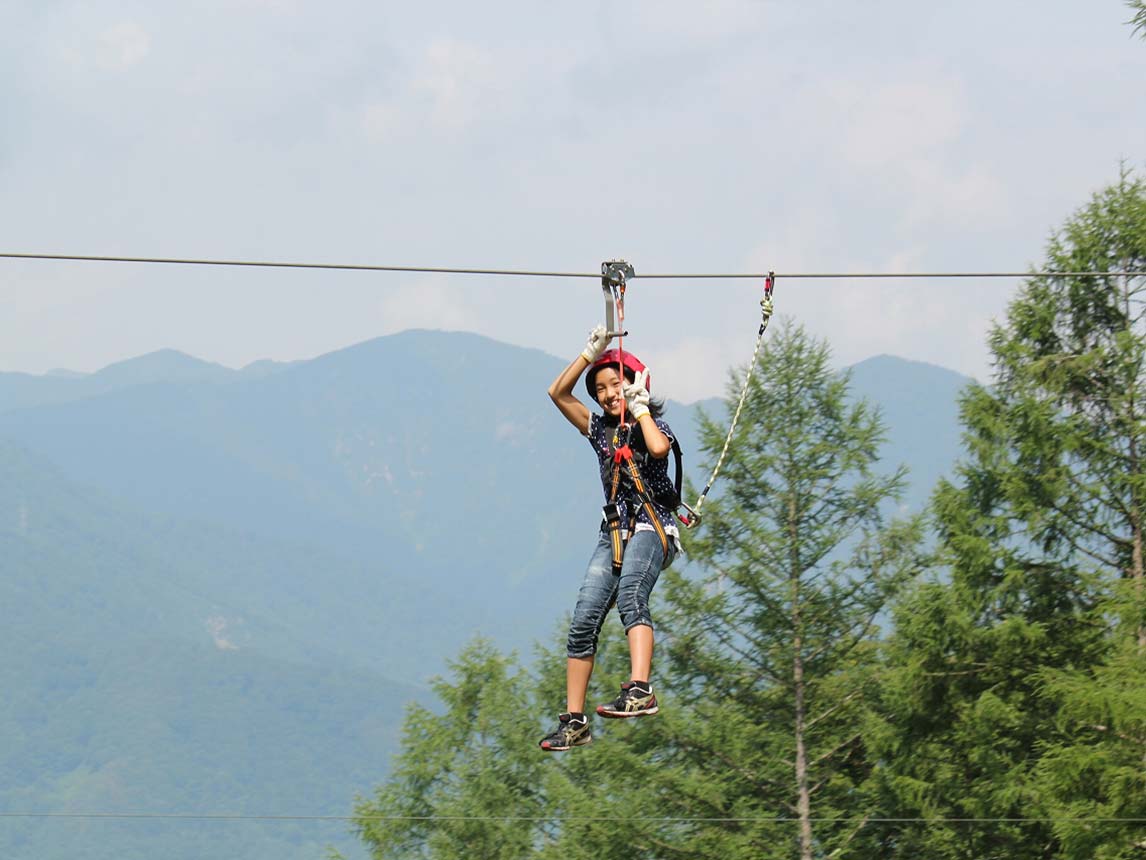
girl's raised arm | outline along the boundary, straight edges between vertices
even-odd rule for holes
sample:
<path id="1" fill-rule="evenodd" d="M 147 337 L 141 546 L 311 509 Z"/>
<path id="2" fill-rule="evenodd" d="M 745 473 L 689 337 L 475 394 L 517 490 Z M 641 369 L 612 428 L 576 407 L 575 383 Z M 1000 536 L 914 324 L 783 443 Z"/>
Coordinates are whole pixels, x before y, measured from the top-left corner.
<path id="1" fill-rule="evenodd" d="M 589 435 L 590 411 L 573 393 L 574 387 L 586 369 L 603 353 L 611 338 L 603 325 L 598 325 L 590 332 L 585 350 L 564 369 L 549 387 L 548 392 L 551 399 L 568 421 L 575 426 L 582 435 Z"/>

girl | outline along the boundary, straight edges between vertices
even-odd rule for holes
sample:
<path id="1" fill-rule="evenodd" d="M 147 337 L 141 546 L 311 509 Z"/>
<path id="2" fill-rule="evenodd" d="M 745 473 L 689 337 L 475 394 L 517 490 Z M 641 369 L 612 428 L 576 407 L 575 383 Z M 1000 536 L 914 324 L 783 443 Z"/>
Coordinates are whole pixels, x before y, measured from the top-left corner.
<path id="1" fill-rule="evenodd" d="M 597 456 L 607 502 L 605 518 L 577 600 L 567 642 L 567 712 L 560 714 L 557 728 L 539 742 L 544 751 L 563 751 L 592 741 L 584 706 L 600 631 L 608 611 L 616 602 L 629 644 L 632 673 L 615 700 L 595 708 L 600 717 L 636 717 L 658 713 L 658 704 L 649 682 L 654 640 L 648 599 L 660 573 L 679 552 L 679 535 L 671 514 L 676 505 L 673 485 L 669 478 L 667 457 L 675 439 L 667 423 L 660 418 L 664 402 L 650 397 L 649 371 L 635 356 L 616 350 L 605 351 L 611 338 L 601 324 L 591 331 L 585 350 L 550 385 L 549 396 L 568 421 L 589 440 Z M 572 392 L 581 375 L 586 373 L 586 387 L 604 413 L 592 414 Z M 638 471 L 636 479 L 624 458 L 614 457 L 630 450 Z M 623 408 L 626 424 L 632 427 L 627 449 L 624 429 L 620 425 Z"/>

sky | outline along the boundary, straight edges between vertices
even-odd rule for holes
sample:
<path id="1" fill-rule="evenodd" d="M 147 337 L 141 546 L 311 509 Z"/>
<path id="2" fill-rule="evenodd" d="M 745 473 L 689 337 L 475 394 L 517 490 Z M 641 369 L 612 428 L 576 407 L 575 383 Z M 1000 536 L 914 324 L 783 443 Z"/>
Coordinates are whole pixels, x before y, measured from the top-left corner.
<path id="1" fill-rule="evenodd" d="M 684 402 L 724 392 L 729 368 L 747 363 L 756 339 L 761 282 L 639 280 L 645 273 L 1019 271 L 1040 265 L 1051 233 L 1126 167 L 1146 171 L 1146 43 L 1126 24 L 1132 13 L 1122 0 L 919 2 L 915 0 L 617 0 L 571 4 L 266 0 L 1 0 L 0 5 L 0 252 L 596 272 L 604 259 L 624 258 L 637 269 L 626 303 L 627 346 L 651 366 L 659 392 Z M 407 328 L 465 330 L 572 359 L 604 312 L 599 282 L 583 280 L 0 260 L 0 371 L 95 370 L 112 362 L 168 347 L 235 368 L 259 359 L 304 359 Z M 989 379 L 986 333 L 1019 286 L 1017 280 L 804 281 L 778 279 L 776 310 L 829 342 L 838 366 L 886 352 Z"/>

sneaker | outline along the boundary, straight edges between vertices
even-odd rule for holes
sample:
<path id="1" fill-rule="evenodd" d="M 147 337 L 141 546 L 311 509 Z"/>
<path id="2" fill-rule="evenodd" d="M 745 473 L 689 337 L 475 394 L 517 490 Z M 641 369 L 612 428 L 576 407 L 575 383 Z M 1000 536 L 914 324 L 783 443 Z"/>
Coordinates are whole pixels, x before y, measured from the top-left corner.
<path id="1" fill-rule="evenodd" d="M 569 713 L 561 713 L 559 717 L 559 725 L 555 731 L 541 740 L 539 745 L 542 750 L 549 751 L 564 751 L 576 746 L 586 745 L 592 742 L 592 738 L 589 723 L 587 717 L 575 718 Z"/>
<path id="2" fill-rule="evenodd" d="M 632 681 L 622 683 L 620 695 L 610 703 L 598 706 L 596 710 L 597 714 L 603 717 L 614 718 L 625 718 L 657 714 L 659 709 L 656 698 L 651 689 L 642 688 Z"/>

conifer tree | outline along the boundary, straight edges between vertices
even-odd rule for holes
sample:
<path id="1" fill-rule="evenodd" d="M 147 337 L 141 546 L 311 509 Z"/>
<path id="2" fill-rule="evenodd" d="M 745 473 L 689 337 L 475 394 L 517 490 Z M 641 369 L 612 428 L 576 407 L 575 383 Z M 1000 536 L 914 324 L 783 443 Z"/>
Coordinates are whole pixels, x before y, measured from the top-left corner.
<path id="1" fill-rule="evenodd" d="M 1088 696 L 1080 679 L 1089 677 L 1093 693 L 1104 676 L 1103 661 L 1121 639 L 1146 643 L 1144 617 L 1135 609 L 1116 622 L 1107 609 L 1113 591 L 1142 595 L 1146 486 L 1142 459 L 1146 442 L 1146 279 L 1140 277 L 1031 275 L 989 338 L 995 369 L 992 387 L 972 386 L 961 401 L 967 453 L 955 483 L 942 482 L 933 501 L 946 575 L 920 588 L 899 606 L 885 694 L 887 721 L 878 741 L 886 816 L 943 819 L 887 829 L 888 856 L 1044 858 L 1060 855 L 1059 833 L 1051 819 L 1065 807 L 1049 793 L 1051 760 L 1039 760 L 1052 747 L 1066 763 L 1070 735 L 1083 727 L 1060 712 L 1064 698 Z M 1141 181 L 1125 171 L 1118 183 L 1097 195 L 1051 239 L 1044 272 L 1120 272 L 1146 269 L 1146 197 Z"/>
<path id="2" fill-rule="evenodd" d="M 524 671 L 481 639 L 466 648 L 452 664 L 452 679 L 437 678 L 432 685 L 445 710 L 439 716 L 417 704 L 409 709 L 403 732 L 403 748 L 386 783 L 356 806 L 355 827 L 375 858 L 390 860 L 401 858 L 432 858 L 436 860 L 468 860 L 476 857 L 506 860 L 534 857 L 538 826 L 531 821 L 546 813 L 540 785 L 543 762 L 536 749 L 536 721 L 523 720 L 518 708 L 507 708 L 505 703 L 519 701 L 532 686 Z"/>

